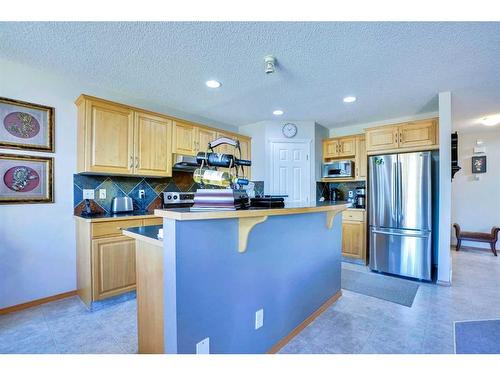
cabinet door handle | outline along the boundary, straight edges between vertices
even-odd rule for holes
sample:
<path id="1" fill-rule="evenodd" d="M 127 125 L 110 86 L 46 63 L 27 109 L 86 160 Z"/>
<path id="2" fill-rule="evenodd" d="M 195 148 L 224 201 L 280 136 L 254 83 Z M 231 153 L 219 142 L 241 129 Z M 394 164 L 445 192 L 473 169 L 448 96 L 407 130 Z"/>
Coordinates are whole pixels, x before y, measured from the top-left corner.
<path id="1" fill-rule="evenodd" d="M 399 142 L 402 143 L 403 143 L 404 139 L 403 141 L 403 134 L 401 131 L 400 135 L 400 139 Z"/>
<path id="2" fill-rule="evenodd" d="M 136 159 L 136 163 L 135 168 L 138 168 L 139 166 L 139 157 L 134 158 Z"/>
<path id="3" fill-rule="evenodd" d="M 133 156 L 130 156 L 130 168 L 133 168 L 134 166 L 133 160 Z"/>

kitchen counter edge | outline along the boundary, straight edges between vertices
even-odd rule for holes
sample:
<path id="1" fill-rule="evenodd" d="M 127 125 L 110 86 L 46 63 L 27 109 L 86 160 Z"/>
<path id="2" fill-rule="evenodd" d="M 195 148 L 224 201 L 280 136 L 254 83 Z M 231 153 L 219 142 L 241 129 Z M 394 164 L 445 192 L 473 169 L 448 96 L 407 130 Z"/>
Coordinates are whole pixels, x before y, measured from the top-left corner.
<path id="1" fill-rule="evenodd" d="M 166 210 L 162 209 L 156 209 L 154 212 L 156 216 L 182 221 L 189 220 L 202 220 L 219 219 L 242 218 L 260 217 L 267 216 L 275 216 L 323 212 L 340 212 L 350 208 L 351 203 L 335 203 L 321 204 L 319 203 L 306 206 L 290 207 L 270 209 L 257 209 L 247 210 L 225 211 L 207 211 L 197 212 L 189 211 L 189 209 L 170 209 Z"/>

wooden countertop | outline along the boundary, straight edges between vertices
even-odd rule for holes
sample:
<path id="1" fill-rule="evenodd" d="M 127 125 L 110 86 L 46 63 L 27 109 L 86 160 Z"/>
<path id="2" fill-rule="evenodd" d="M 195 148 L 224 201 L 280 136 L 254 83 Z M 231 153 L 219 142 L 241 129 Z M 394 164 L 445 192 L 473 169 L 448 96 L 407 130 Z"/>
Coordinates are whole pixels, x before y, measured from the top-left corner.
<path id="1" fill-rule="evenodd" d="M 201 220 L 218 219 L 241 218 L 251 218 L 272 216 L 289 215 L 321 212 L 338 213 L 350 207 L 352 203 L 342 202 L 333 203 L 327 202 L 319 202 L 315 203 L 302 205 L 289 205 L 285 208 L 269 209 L 254 209 L 230 211 L 213 211 L 191 212 L 189 208 L 169 209 L 157 209 L 153 212 L 158 216 L 181 221 L 186 220 Z"/>

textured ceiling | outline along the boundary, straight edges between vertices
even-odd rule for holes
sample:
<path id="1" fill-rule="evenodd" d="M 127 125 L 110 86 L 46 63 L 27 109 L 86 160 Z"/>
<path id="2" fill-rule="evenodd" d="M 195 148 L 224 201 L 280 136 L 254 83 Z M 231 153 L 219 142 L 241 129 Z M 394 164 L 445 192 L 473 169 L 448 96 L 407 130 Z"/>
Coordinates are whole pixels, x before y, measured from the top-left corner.
<path id="1" fill-rule="evenodd" d="M 478 117 L 500 111 L 500 23 L 233 23 L 169 23 L 0 23 L 0 57 L 52 70 L 69 77 L 91 80 L 105 87 L 139 98 L 228 124 L 237 126 L 273 118 L 271 111 L 277 107 L 286 111 L 282 119 L 314 120 L 330 128 L 436 111 L 438 91 L 452 91 L 455 126 L 463 129 L 471 126 Z M 264 75 L 262 58 L 268 54 L 276 55 L 280 69 L 273 75 Z M 224 85 L 216 91 L 205 88 L 204 81 L 212 78 L 220 80 Z M 344 95 L 355 95 L 359 100 L 348 106 L 341 101 Z"/>

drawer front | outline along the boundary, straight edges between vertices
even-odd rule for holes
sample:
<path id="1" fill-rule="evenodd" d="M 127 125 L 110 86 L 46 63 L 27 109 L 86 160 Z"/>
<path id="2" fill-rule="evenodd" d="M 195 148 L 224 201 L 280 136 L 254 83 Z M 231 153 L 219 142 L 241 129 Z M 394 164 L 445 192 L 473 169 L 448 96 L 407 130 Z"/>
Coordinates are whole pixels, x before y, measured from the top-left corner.
<path id="1" fill-rule="evenodd" d="M 353 210 L 345 210 L 344 212 L 343 210 L 342 216 L 344 221 L 346 220 L 355 221 L 359 221 L 363 222 L 364 220 L 364 213 L 363 211 Z"/>
<path id="2" fill-rule="evenodd" d="M 159 217 L 155 218 L 152 218 L 144 219 L 144 224 L 145 226 L 156 225 L 162 225 L 163 223 L 163 218 Z"/>
<path id="3" fill-rule="evenodd" d="M 92 238 L 107 236 L 113 236 L 122 234 L 122 229 L 125 228 L 143 226 L 143 219 L 134 219 L 132 220 L 120 220 L 104 222 L 98 222 L 92 224 Z"/>

